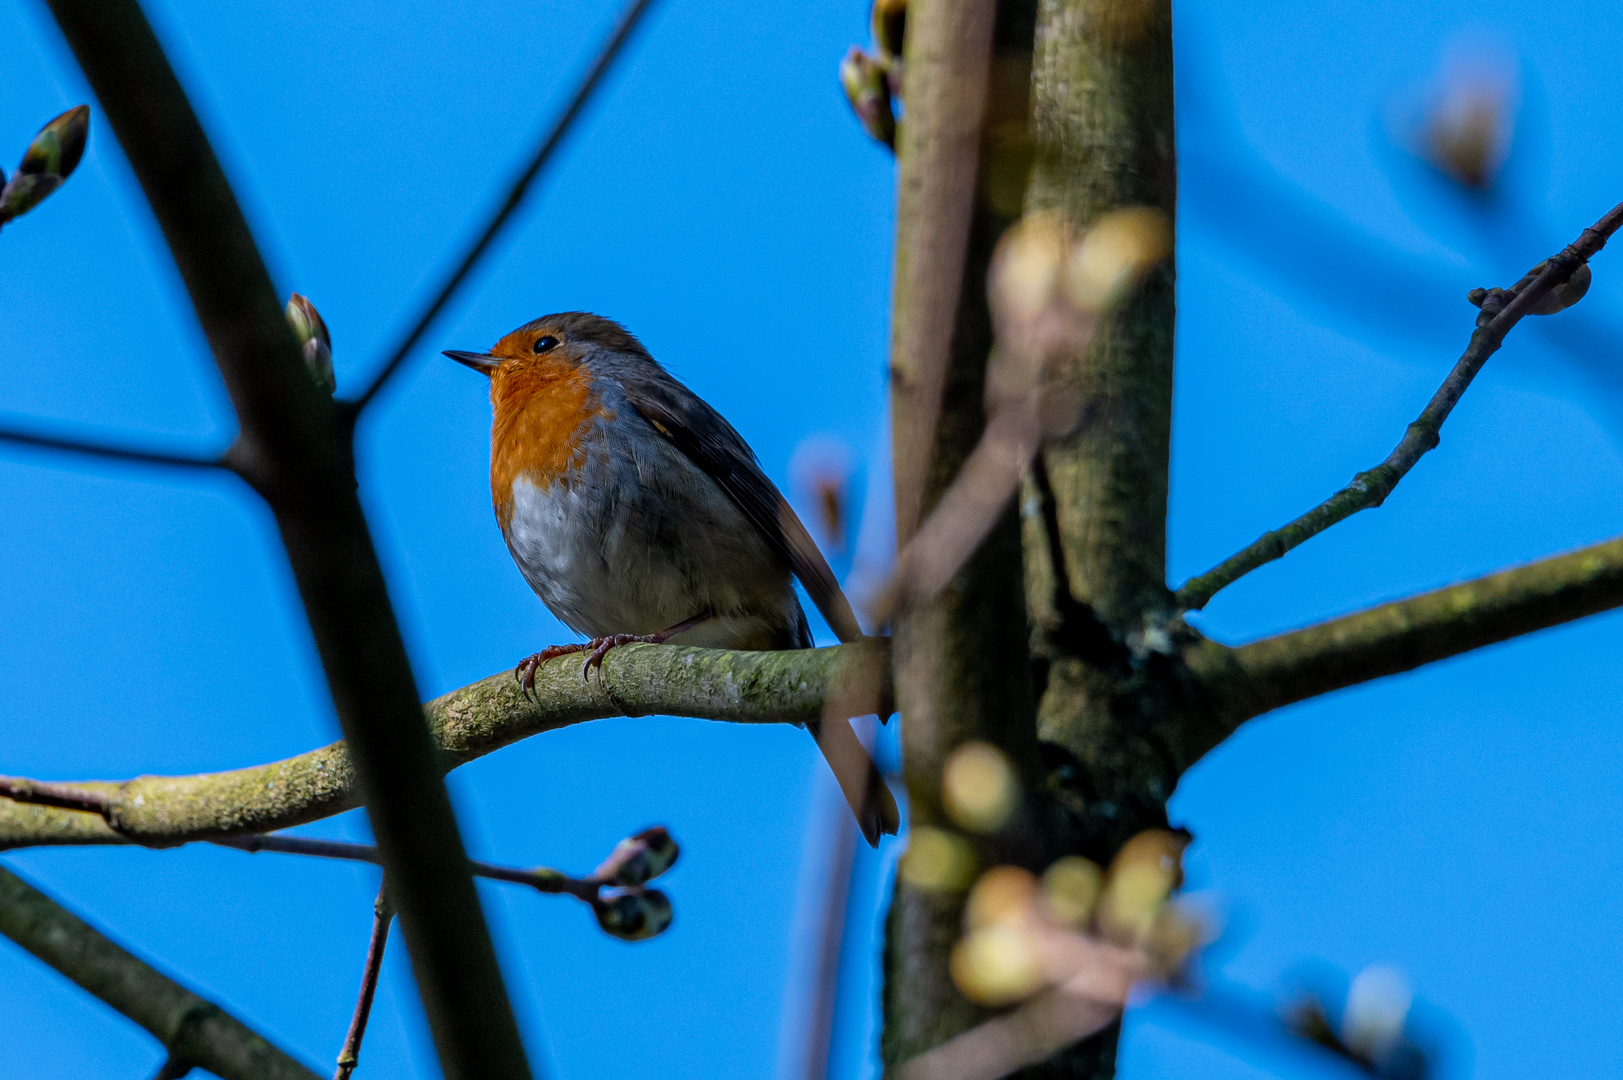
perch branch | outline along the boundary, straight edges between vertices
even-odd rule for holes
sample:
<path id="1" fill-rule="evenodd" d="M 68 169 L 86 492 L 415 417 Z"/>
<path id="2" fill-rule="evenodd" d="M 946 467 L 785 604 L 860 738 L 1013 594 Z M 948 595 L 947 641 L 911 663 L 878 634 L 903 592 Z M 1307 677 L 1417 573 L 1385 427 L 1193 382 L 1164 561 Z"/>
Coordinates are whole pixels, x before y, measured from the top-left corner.
<path id="1" fill-rule="evenodd" d="M 178 79 L 136 0 L 48 0 L 51 11 L 104 109 L 170 248 L 236 411 L 241 432 L 226 461 L 264 497 L 276 519 L 384 861 L 436 1049 L 448 1080 L 527 1080 L 530 1072 L 443 780 L 443 762 L 423 719 L 421 702 L 356 490 L 351 424 L 312 377 L 235 196 Z"/>
<path id="2" fill-rule="evenodd" d="M 877 685 L 884 691 L 880 709 L 889 714 L 889 642 L 871 639 L 832 648 L 775 652 L 737 652 L 632 644 L 611 651 L 591 682 L 581 679 L 578 664 L 561 657 L 536 669 L 536 701 L 526 699 L 509 671 L 495 675 L 430 702 L 425 709 L 445 768 L 454 767 L 540 732 L 607 717 L 671 714 L 738 723 L 805 723 L 819 720 L 826 694 L 848 685 Z M 334 815 L 360 805 L 360 795 L 345 744 L 337 743 L 283 761 L 228 772 L 176 777 L 145 776 L 120 782 L 91 781 L 33 786 L 56 795 L 58 800 L 0 801 L 0 849 L 41 845 L 137 843 L 157 847 L 276 830 Z M 67 809 L 59 799 L 92 797 L 102 802 Z M 4 790 L 16 794 L 20 781 L 9 780 Z"/>
<path id="3" fill-rule="evenodd" d="M 1554 288 L 1567 282 L 1574 272 L 1596 254 L 1623 223 L 1623 204 L 1619 204 L 1548 262 L 1543 271 L 1517 292 L 1488 297 L 1468 347 L 1417 419 L 1409 425 L 1398 445 L 1381 464 L 1356 476 L 1351 483 L 1317 507 L 1278 530 L 1271 531 L 1209 571 L 1185 583 L 1177 592 L 1177 601 L 1188 609 L 1200 609 L 1218 592 L 1242 576 L 1286 554 L 1292 548 L 1361 510 L 1379 506 L 1424 454 L 1438 445 L 1441 427 L 1487 359 L 1498 350 L 1509 331 Z"/>
<path id="4" fill-rule="evenodd" d="M 222 459 L 145 450 L 103 442 L 42 434 L 0 423 L 0 442 L 16 445 L 107 459 L 160 466 L 199 469 L 211 469 L 223 467 Z"/>
<path id="5" fill-rule="evenodd" d="M 1321 694 L 1400 672 L 1623 605 L 1623 542 L 1622 538 L 1376 607 L 1231 649 L 1208 640 L 1197 643 L 1184 654 L 1192 670 L 1207 684 L 1227 731 L 1249 717 Z"/>
<path id="6" fill-rule="evenodd" d="M 226 1080 L 318 1080 L 317 1075 L 219 1008 L 169 979 L 5 868 L 0 867 L 0 932 L 47 964 L 148 1031 L 169 1050 L 169 1061 L 181 1070 L 170 1075 L 183 1075 L 188 1067 L 199 1067 Z"/>
<path id="7" fill-rule="evenodd" d="M 652 0 L 633 0 L 576 90 L 568 105 L 554 123 L 527 166 L 509 188 L 504 202 L 443 284 L 435 297 L 362 393 L 345 407 L 356 413 L 365 408 L 405 362 L 413 349 L 485 254 L 523 200 L 528 190 L 559 146 L 650 4 Z"/>

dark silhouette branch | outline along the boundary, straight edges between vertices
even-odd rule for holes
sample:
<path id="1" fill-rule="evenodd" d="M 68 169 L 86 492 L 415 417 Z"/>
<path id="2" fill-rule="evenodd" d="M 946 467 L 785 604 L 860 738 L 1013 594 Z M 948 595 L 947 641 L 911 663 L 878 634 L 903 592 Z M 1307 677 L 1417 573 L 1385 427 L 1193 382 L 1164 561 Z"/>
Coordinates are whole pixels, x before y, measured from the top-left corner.
<path id="1" fill-rule="evenodd" d="M 1384 462 L 1372 469 L 1358 474 L 1346 488 L 1289 524 L 1267 534 L 1207 572 L 1183 584 L 1176 598 L 1184 608 L 1199 609 L 1224 587 L 1360 510 L 1379 506 L 1424 454 L 1439 444 L 1440 429 L 1480 369 L 1524 315 L 1531 313 L 1550 291 L 1564 284 L 1604 246 L 1608 239 L 1623 223 L 1622 203 L 1582 233 L 1576 241 L 1548 261 L 1540 273 L 1516 292 L 1494 290 L 1486 295 L 1471 342 L 1431 400 Z"/>
<path id="2" fill-rule="evenodd" d="M 146 450 L 111 443 L 32 432 L 0 421 L 0 442 L 15 445 L 106 459 L 158 466 L 198 469 L 212 469 L 224 467 L 222 458 Z"/>
<path id="3" fill-rule="evenodd" d="M 394 913 L 388 898 L 386 885 L 381 885 L 374 907 L 374 917 L 356 1005 L 346 1037 L 337 1060 L 333 1080 L 349 1080 L 359 1062 L 359 1055 L 381 971 L 381 966 Z"/>
<path id="4" fill-rule="evenodd" d="M 551 158 L 646 11 L 652 0 L 634 0 L 623 15 L 562 113 L 555 121 L 523 172 L 510 185 L 504 202 L 443 284 L 434 298 L 361 394 L 343 407 L 357 414 L 372 401 L 404 363 L 420 340 L 480 261 L 522 202 L 530 187 Z"/>
<path id="5" fill-rule="evenodd" d="M 1623 606 L 1623 538 L 1383 605 L 1231 649 L 1207 640 L 1194 645 L 1184 654 L 1192 670 L 1205 681 L 1227 731 L 1248 718 L 1291 703 L 1417 667 L 1539 630 Z"/>
<path id="6" fill-rule="evenodd" d="M 5 868 L 0 867 L 0 932 L 33 955 L 152 1034 L 170 1053 L 161 1075 L 180 1076 L 196 1066 L 227 1080 L 318 1080 L 317 1075 L 219 1008 L 168 978 Z"/>
<path id="7" fill-rule="evenodd" d="M 535 734 L 591 720 L 627 715 L 669 714 L 740 723 L 809 723 L 821 718 L 825 698 L 850 686 L 874 686 L 881 715 L 891 712 L 888 640 L 871 639 L 832 648 L 776 652 L 734 652 L 638 644 L 612 650 L 590 682 L 580 678 L 579 664 L 564 657 L 537 668 L 535 701 L 522 694 L 511 672 L 503 672 L 439 698 L 425 707 L 442 768 L 452 768 Z M 227 772 L 175 777 L 145 776 L 119 782 L 46 783 L 8 778 L 1 780 L 0 833 L 0 849 L 42 845 L 134 844 L 164 846 L 281 829 L 331 816 L 361 805 L 355 772 L 345 743 L 337 743 L 283 761 Z M 874 698 L 858 694 L 857 709 L 874 711 Z"/>
<path id="8" fill-rule="evenodd" d="M 308 369 L 240 208 L 194 111 L 136 0 L 49 0 L 49 6 L 112 125 L 167 241 L 237 413 L 241 433 L 226 460 L 265 498 L 277 521 L 389 878 L 443 1072 L 451 1080 L 525 1080 L 530 1074 L 443 781 L 443 763 L 429 731 L 356 491 L 350 425 Z"/>

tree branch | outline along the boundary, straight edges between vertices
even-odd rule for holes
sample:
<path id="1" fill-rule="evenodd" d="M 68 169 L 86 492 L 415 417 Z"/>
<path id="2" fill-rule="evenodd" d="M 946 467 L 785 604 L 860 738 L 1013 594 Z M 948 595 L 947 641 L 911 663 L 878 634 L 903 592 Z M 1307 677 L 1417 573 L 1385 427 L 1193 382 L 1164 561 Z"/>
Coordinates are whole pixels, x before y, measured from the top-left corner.
<path id="1" fill-rule="evenodd" d="M 1226 732 L 1246 719 L 1298 701 L 1437 661 L 1531 632 L 1623 606 L 1623 542 L 1622 538 L 1387 604 L 1235 648 L 1203 640 L 1186 651 L 1185 660 L 1207 686 Z"/>
<path id="2" fill-rule="evenodd" d="M 443 764 L 427 729 L 411 669 L 356 490 L 351 425 L 309 370 L 234 194 L 189 102 L 136 0 L 47 0 L 52 12 L 106 113 L 169 245 L 236 411 L 241 433 L 226 461 L 264 497 L 278 524 L 385 865 L 431 1031 L 447 1080 L 527 1080 L 530 1072 L 442 777 Z"/>
<path id="3" fill-rule="evenodd" d="M 1268 562 L 1279 559 L 1291 549 L 1360 510 L 1379 506 L 1424 454 L 1438 445 L 1440 428 L 1487 359 L 1498 350 L 1508 332 L 1552 290 L 1566 283 L 1576 270 L 1594 256 L 1623 223 L 1623 204 L 1619 204 L 1548 262 L 1542 271 L 1519 291 L 1488 296 L 1469 345 L 1435 394 L 1386 460 L 1374 468 L 1358 474 L 1351 483 L 1322 504 L 1278 530 L 1267 533 L 1246 548 L 1178 589 L 1177 601 L 1188 609 L 1200 609 L 1221 589 Z M 1494 311 L 1507 295 L 1512 298 Z"/>
<path id="4" fill-rule="evenodd" d="M 169 1050 L 169 1060 L 181 1070 L 168 1075 L 182 1075 L 191 1067 L 200 1067 L 226 1080 L 318 1080 L 317 1075 L 219 1008 L 169 979 L 9 871 L 0 866 L 0 931 L 44 962 L 151 1033 Z"/>
<path id="5" fill-rule="evenodd" d="M 419 341 L 485 254 L 523 200 L 529 188 L 551 158 L 646 11 L 652 0 L 633 0 L 583 79 L 563 112 L 557 119 L 526 168 L 509 187 L 505 201 L 444 283 L 435 297 L 362 393 L 344 406 L 354 414 L 366 407 L 399 369 Z"/>
<path id="6" fill-rule="evenodd" d="M 865 681 L 885 688 L 881 709 L 890 712 L 889 641 L 871 639 L 832 648 L 776 652 L 733 652 L 669 646 L 629 645 L 610 651 L 597 677 L 583 681 L 577 664 L 564 657 L 537 668 L 535 701 L 525 698 L 510 672 L 495 675 L 432 701 L 424 708 L 447 770 L 540 732 L 607 717 L 671 714 L 738 723 L 806 723 L 820 718 L 824 697 L 836 688 Z M 160 846 L 277 830 L 330 816 L 361 805 L 354 772 L 344 743 L 336 743 L 283 761 L 227 772 L 175 777 L 145 776 L 120 782 L 90 781 L 61 784 L 8 781 L 0 792 L 16 795 L 21 782 L 52 795 L 23 802 L 0 800 L 0 849 L 41 845 L 136 844 Z"/>
<path id="7" fill-rule="evenodd" d="M 90 440 L 74 439 L 29 431 L 0 422 L 0 442 L 16 445 L 107 459 L 160 466 L 199 469 L 221 468 L 224 464 L 223 459 L 145 450 Z"/>
<path id="8" fill-rule="evenodd" d="M 363 969 L 363 974 L 350 1026 L 336 1063 L 333 1080 L 349 1080 L 359 1063 L 359 1054 L 364 1037 L 381 971 L 381 966 L 394 913 L 388 898 L 386 885 L 381 885 L 374 907 L 374 918 Z"/>

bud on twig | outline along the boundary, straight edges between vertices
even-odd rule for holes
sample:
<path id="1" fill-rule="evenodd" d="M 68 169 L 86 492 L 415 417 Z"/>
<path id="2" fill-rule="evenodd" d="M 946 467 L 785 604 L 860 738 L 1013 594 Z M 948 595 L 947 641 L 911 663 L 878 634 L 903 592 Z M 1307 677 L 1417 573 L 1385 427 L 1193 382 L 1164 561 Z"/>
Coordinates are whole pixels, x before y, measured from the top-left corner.
<path id="1" fill-rule="evenodd" d="M 44 126 L 30 144 L 15 174 L 0 189 L 0 224 L 30 211 L 59 187 L 73 171 L 82 158 L 88 135 L 89 106 L 80 105 L 63 113 Z"/>
<path id="2" fill-rule="evenodd" d="M 875 139 L 894 149 L 896 132 L 896 124 L 887 69 L 884 61 L 852 46 L 840 64 L 839 73 L 841 84 L 852 107 L 865 130 Z"/>
<path id="3" fill-rule="evenodd" d="M 325 323 L 312 303 L 304 296 L 293 292 L 285 310 L 286 318 L 302 348 L 305 362 L 318 384 L 329 394 L 335 392 L 336 384 L 333 366 L 330 335 Z"/>
<path id="4" fill-rule="evenodd" d="M 594 872 L 593 879 L 608 884 L 629 887 L 639 886 L 662 874 L 673 865 L 679 854 L 679 847 L 664 826 L 655 826 L 620 841 L 610 855 Z"/>
<path id="5" fill-rule="evenodd" d="M 599 898 L 592 905 L 601 928 L 610 935 L 628 941 L 640 941 L 656 936 L 668 928 L 673 918 L 673 910 L 669 899 L 661 891 L 636 889 L 624 892 L 613 892 Z"/>
<path id="6" fill-rule="evenodd" d="M 875 0 L 871 14 L 873 38 L 882 55 L 887 61 L 896 62 L 902 58 L 907 7 L 907 0 Z M 894 63 L 887 66 L 895 67 Z"/>

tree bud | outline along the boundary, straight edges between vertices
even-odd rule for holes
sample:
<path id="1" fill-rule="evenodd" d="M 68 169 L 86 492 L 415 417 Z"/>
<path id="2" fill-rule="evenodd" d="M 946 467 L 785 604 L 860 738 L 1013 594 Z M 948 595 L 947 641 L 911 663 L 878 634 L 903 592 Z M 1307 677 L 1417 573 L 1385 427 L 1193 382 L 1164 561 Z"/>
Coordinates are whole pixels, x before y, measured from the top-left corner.
<path id="1" fill-rule="evenodd" d="M 333 368 L 330 335 L 326 325 L 312 303 L 304 296 L 293 292 L 285 310 L 286 318 L 301 346 L 306 364 L 319 385 L 330 395 L 336 390 L 336 382 Z"/>
<path id="2" fill-rule="evenodd" d="M 52 120 L 43 127 L 28 147 L 16 173 L 0 189 L 0 223 L 19 216 L 32 209 L 58 188 L 73 171 L 82 158 L 88 134 L 89 106 L 81 105 L 67 111 Z"/>
<path id="3" fill-rule="evenodd" d="M 957 825 L 972 832 L 987 834 L 995 832 L 1006 824 L 1019 802 L 1020 788 L 1012 764 L 1002 751 L 988 743 L 976 741 L 959 746 L 948 758 L 943 769 L 942 801 L 946 811 Z"/>
<path id="4" fill-rule="evenodd" d="M 883 62 L 853 45 L 839 66 L 839 79 L 848 99 L 860 122 L 871 137 L 894 149 L 896 125 L 887 70 Z"/>
<path id="5" fill-rule="evenodd" d="M 673 865 L 679 854 L 679 847 L 664 826 L 655 826 L 620 841 L 607 859 L 594 872 L 594 878 L 612 884 L 622 886 L 639 886 L 662 874 Z"/>
<path id="6" fill-rule="evenodd" d="M 1057 922 L 1075 929 L 1082 929 L 1089 923 L 1101 890 L 1104 874 L 1098 865 L 1083 856 L 1066 856 L 1053 863 L 1044 873 L 1042 879 L 1043 901 L 1048 914 Z"/>
<path id="7" fill-rule="evenodd" d="M 658 935 L 668 928 L 673 918 L 673 909 L 668 897 L 660 891 L 635 889 L 623 892 L 615 892 L 600 898 L 594 905 L 594 911 L 601 928 L 610 935 L 628 941 L 646 940 Z"/>
<path id="8" fill-rule="evenodd" d="M 976 866 L 976 857 L 968 842 L 952 832 L 927 826 L 915 826 L 910 831 L 907 850 L 901 859 L 898 870 L 904 881 L 917 888 L 937 892 L 961 892 L 970 885 Z"/>
<path id="9" fill-rule="evenodd" d="M 1151 829 L 1137 834 L 1124 845 L 1113 860 L 1098 906 L 1097 925 L 1105 937 L 1123 944 L 1138 945 L 1148 938 L 1168 897 L 1182 882 L 1181 854 L 1188 841 L 1186 836 L 1164 830 Z"/>
<path id="10" fill-rule="evenodd" d="M 875 0 L 871 14 L 873 38 L 882 55 L 888 60 L 896 60 L 902 58 L 907 6 L 907 0 Z"/>

